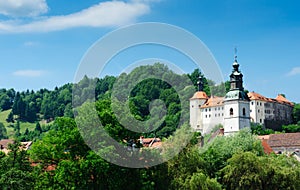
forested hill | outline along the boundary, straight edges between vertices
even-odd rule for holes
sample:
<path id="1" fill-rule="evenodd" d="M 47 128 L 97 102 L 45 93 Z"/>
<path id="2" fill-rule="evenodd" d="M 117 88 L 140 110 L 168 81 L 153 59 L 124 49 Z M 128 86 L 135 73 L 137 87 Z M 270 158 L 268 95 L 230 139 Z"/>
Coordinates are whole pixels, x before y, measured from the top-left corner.
<path id="1" fill-rule="evenodd" d="M 86 99 L 91 98 L 95 98 L 99 105 L 106 105 L 104 106 L 98 106 L 101 111 L 111 111 L 110 105 L 110 101 L 113 88 L 117 89 L 116 92 L 123 92 L 123 89 L 131 86 L 129 99 L 130 111 L 137 120 L 145 121 L 150 118 L 149 106 L 152 100 L 159 99 L 165 103 L 167 112 L 164 122 L 152 133 L 147 135 L 151 136 L 166 137 L 173 133 L 178 125 L 181 114 L 182 106 L 189 106 L 187 105 L 182 105 L 179 98 L 178 93 L 183 94 L 185 100 L 189 99 L 197 88 L 197 84 L 198 78 L 201 73 L 198 68 L 189 74 L 179 75 L 173 72 L 167 66 L 157 63 L 153 65 L 141 66 L 135 69 L 129 74 L 124 73 L 117 77 L 111 76 L 107 76 L 103 78 L 89 78 L 85 76 L 78 84 L 66 84 L 53 90 L 45 89 L 41 89 L 37 91 L 30 90 L 17 92 L 13 89 L 0 89 L 0 111 L 9 113 L 3 122 L 13 127 L 17 132 L 16 126 L 18 122 L 28 122 L 34 124 L 41 121 L 48 123 L 59 117 L 73 117 L 73 110 L 72 99 L 80 105 L 83 103 L 82 96 Z M 155 78 L 142 80 L 143 76 L 151 72 L 167 79 L 183 80 L 184 77 L 188 77 L 192 83 L 180 92 L 176 92 L 171 84 Z M 211 80 L 207 79 L 202 74 L 204 82 L 204 89 L 209 96 L 213 90 L 213 94 L 217 96 L 223 96 L 229 89 L 229 82 L 216 86 Z M 188 112 L 183 113 L 185 118 L 188 118 Z M 123 80 L 122 84 L 116 83 Z M 294 107 L 299 108 L 299 104 Z M 138 79 L 140 82 L 135 84 Z M 95 84 L 93 87 L 91 84 Z M 30 140 L 30 138 L 25 139 Z"/>
<path id="2" fill-rule="evenodd" d="M 53 90 L 45 89 L 41 89 L 37 91 L 29 90 L 19 92 L 12 89 L 0 89 L 0 111 L 9 113 L 5 119 L 7 121 L 0 121 L 8 123 L 9 126 L 16 127 L 18 122 L 28 122 L 34 124 L 41 121 L 50 122 L 59 117 L 73 117 L 73 111 L 72 98 L 76 103 L 82 104 L 81 97 L 94 96 L 89 98 L 94 98 L 101 104 L 106 105 L 105 109 L 110 109 L 110 103 L 106 102 L 110 100 L 114 82 L 124 80 L 127 87 L 136 82 L 137 77 L 141 78 L 141 73 L 145 73 L 152 72 L 168 78 L 179 78 L 187 77 L 191 79 L 192 85 L 186 89 L 181 93 L 186 95 L 185 99 L 188 100 L 197 88 L 197 81 L 200 73 L 197 68 L 193 73 L 180 76 L 162 64 L 157 63 L 150 66 L 142 66 L 135 69 L 129 74 L 124 73 L 117 77 L 111 76 L 107 76 L 103 78 L 89 78 L 85 76 L 78 84 L 66 84 Z M 160 99 L 165 102 L 167 112 L 166 119 L 159 128 L 159 130 L 155 132 L 157 136 L 164 137 L 169 135 L 175 130 L 179 120 L 181 110 L 181 106 L 179 98 L 174 88 L 166 82 L 156 79 L 147 79 L 140 82 L 131 89 L 129 100 L 130 100 L 130 111 L 136 119 L 144 121 L 149 119 L 150 115 L 148 107 L 152 100 L 156 99 Z M 205 91 L 210 95 L 210 89 L 208 83 L 213 84 L 212 82 L 204 78 Z M 121 91 L 125 86 L 116 87 Z M 216 95 L 218 90 L 222 93 L 222 90 L 217 89 L 215 93 Z M 95 86 L 90 85 L 95 83 Z M 187 118 L 188 113 L 185 113 Z"/>
<path id="3" fill-rule="evenodd" d="M 108 76 L 101 79 L 90 79 L 86 76 L 77 84 L 67 84 L 53 90 L 42 89 L 37 91 L 16 92 L 12 90 L 1 90 L 1 103 L 2 113 L 10 112 L 7 123 L 14 127 L 16 143 L 8 145 L 9 153 L 0 152 L 0 189 L 95 189 L 212 189 L 300 189 L 300 164 L 293 156 L 277 155 L 265 155 L 260 140 L 247 129 L 242 130 L 238 133 L 227 138 L 219 137 L 200 149 L 199 142 L 199 133 L 191 133 L 189 125 L 178 123 L 180 115 L 187 118 L 190 113 L 182 111 L 190 106 L 182 102 L 180 96 L 188 103 L 191 96 L 196 88 L 196 84 L 199 74 L 198 70 L 186 75 L 177 75 L 161 64 L 138 67 L 129 74 L 122 74 L 118 77 Z M 125 120 L 131 121 L 123 105 L 128 103 L 134 119 L 147 122 L 153 121 L 152 126 L 159 124 L 155 130 L 143 135 L 148 136 L 164 137 L 161 150 L 152 149 L 135 151 L 132 144 L 139 144 L 137 140 L 141 134 L 127 130 L 121 125 L 112 108 L 115 100 L 117 110 L 121 110 Z M 109 134 L 123 148 L 121 153 L 117 154 L 108 141 L 103 140 L 104 135 L 97 132 L 97 128 L 92 125 L 85 125 L 89 129 L 88 138 L 102 141 L 95 141 L 95 146 L 89 147 L 79 126 L 80 120 L 90 120 L 88 109 L 92 103 L 87 100 L 96 98 L 95 107 L 103 127 Z M 150 120 L 152 116 L 148 106 L 155 99 L 160 99 L 165 103 L 166 115 L 164 122 L 159 123 L 159 119 Z M 130 157 L 138 154 L 140 159 L 134 161 L 144 162 L 144 168 L 127 168 L 110 163 L 115 159 L 124 158 L 123 152 Z M 148 72 L 170 79 L 177 79 L 184 82 L 187 77 L 193 82 L 186 86 L 182 85 L 177 92 L 174 86 L 156 78 L 139 81 Z M 166 156 L 184 142 L 189 135 L 187 144 L 180 152 L 169 160 L 153 167 L 148 167 L 150 161 L 162 152 Z M 33 122 L 35 126 L 34 131 L 20 130 L 20 125 L 27 121 Z M 72 103 L 73 99 L 79 107 L 75 111 L 75 115 L 83 111 L 86 117 L 73 118 Z M 20 142 L 29 140 L 33 142 L 29 150 L 20 149 Z M 222 88 L 219 86 L 212 88 L 213 94 L 222 93 Z M 205 80 L 205 93 L 210 94 L 208 86 L 209 80 Z M 4 127 L 0 122 L 0 134 L 3 138 Z M 40 126 L 41 121 L 49 121 L 47 126 Z M 113 155 L 114 159 L 105 159 L 105 155 Z M 152 109 L 161 109 L 162 104 L 159 104 Z M 145 161 L 145 155 L 151 156 Z M 99 146 L 103 148 L 93 149 Z"/>

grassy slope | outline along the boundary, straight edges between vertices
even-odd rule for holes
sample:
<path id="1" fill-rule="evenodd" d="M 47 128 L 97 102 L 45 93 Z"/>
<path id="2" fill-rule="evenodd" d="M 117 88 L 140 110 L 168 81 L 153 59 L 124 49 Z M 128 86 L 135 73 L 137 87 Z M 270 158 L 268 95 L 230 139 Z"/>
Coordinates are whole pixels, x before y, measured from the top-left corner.
<path id="1" fill-rule="evenodd" d="M 13 125 L 17 124 L 15 123 L 17 122 L 13 123 L 8 123 L 7 124 L 6 119 L 11 110 L 7 110 L 5 111 L 0 112 L 0 122 L 4 124 L 7 130 L 7 135 L 8 133 L 9 138 L 12 138 L 14 134 L 14 129 L 11 127 L 7 127 L 12 124 Z M 35 123 L 24 122 L 20 122 L 20 132 L 23 134 L 27 127 L 30 131 L 34 130 L 35 126 Z"/>

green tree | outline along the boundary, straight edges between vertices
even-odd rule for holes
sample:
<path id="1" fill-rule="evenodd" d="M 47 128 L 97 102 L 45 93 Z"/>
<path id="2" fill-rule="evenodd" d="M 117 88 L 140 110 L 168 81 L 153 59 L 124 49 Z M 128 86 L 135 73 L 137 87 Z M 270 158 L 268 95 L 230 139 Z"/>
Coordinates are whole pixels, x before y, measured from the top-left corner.
<path id="1" fill-rule="evenodd" d="M 39 134 L 42 133 L 42 129 L 40 123 L 38 122 L 36 122 L 35 131 L 39 133 Z"/>
<path id="2" fill-rule="evenodd" d="M 0 95 L 0 109 L 3 110 L 7 110 L 11 108 L 11 104 L 10 97 L 5 93 L 1 94 Z"/>
<path id="3" fill-rule="evenodd" d="M 222 182 L 226 189 L 300 189 L 300 184 L 299 180 L 300 174 L 300 163 L 293 158 L 290 158 L 284 155 L 258 156 L 252 152 L 240 152 L 233 155 L 233 157 L 228 160 L 228 165 L 221 170 L 222 176 Z"/>
<path id="4" fill-rule="evenodd" d="M 28 158 L 29 158 L 27 152 L 22 149 L 20 149 L 21 144 L 17 142 L 13 143 L 15 144 L 10 144 L 9 147 L 10 152 L 9 152 L 7 156 L 0 158 L 0 172 L 1 170 L 0 179 L 0 185 L 1 189 L 22 189 L 27 190 L 32 189 L 34 183 L 34 179 L 31 173 L 33 171 Z"/>
<path id="5" fill-rule="evenodd" d="M 20 121 L 18 120 L 14 127 L 15 134 L 16 135 L 14 136 L 18 138 L 20 135 Z"/>
<path id="6" fill-rule="evenodd" d="M 295 104 L 293 110 L 294 123 L 296 124 L 297 123 L 300 121 L 300 104 Z"/>
<path id="7" fill-rule="evenodd" d="M 3 123 L 0 122 L 0 141 L 2 139 L 6 139 L 7 137 L 7 131 Z"/>
<path id="8" fill-rule="evenodd" d="M 218 171 L 227 165 L 226 161 L 230 158 L 236 153 L 241 152 L 250 151 L 257 155 L 262 155 L 264 154 L 262 146 L 260 140 L 257 139 L 257 137 L 252 135 L 250 129 L 247 128 L 240 131 L 236 134 L 232 136 L 224 137 L 218 137 L 211 142 L 210 144 L 206 144 L 202 150 L 202 156 L 206 163 L 206 172 L 209 176 L 213 178 L 218 177 Z"/>
<path id="9" fill-rule="evenodd" d="M 241 153 L 234 154 L 233 157 L 228 160 L 228 165 L 224 168 L 221 170 L 224 174 L 222 181 L 228 190 L 229 189 L 241 189 L 248 190 L 263 189 L 270 188 L 265 186 L 267 180 L 269 180 L 264 165 L 254 153 L 250 152 L 239 152 Z"/>
<path id="10" fill-rule="evenodd" d="M 216 179 L 211 179 L 204 174 L 200 172 L 196 173 L 194 173 L 191 178 L 187 179 L 185 183 L 186 189 L 197 190 L 220 190 L 222 189 L 222 185 L 218 183 Z"/>
<path id="11" fill-rule="evenodd" d="M 12 123 L 14 122 L 14 116 L 12 110 L 8 115 L 7 119 L 6 120 L 7 122 Z"/>

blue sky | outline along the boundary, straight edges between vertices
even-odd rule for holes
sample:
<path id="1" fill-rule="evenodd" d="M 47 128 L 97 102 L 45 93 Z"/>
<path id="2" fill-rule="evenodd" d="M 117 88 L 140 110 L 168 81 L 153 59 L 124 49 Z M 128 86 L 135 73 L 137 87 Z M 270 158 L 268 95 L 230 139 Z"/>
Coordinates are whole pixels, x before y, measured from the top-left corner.
<path id="1" fill-rule="evenodd" d="M 65 83 L 72 82 L 77 68 L 83 56 L 90 46 L 106 34 L 122 26 L 142 22 L 163 22 L 181 27 L 194 34 L 205 43 L 216 59 L 226 80 L 231 70 L 231 65 L 233 61 L 233 47 L 238 46 L 238 58 L 244 77 L 245 86 L 248 90 L 257 92 L 268 97 L 275 97 L 279 93 L 284 93 L 290 101 L 300 102 L 300 88 L 298 88 L 300 80 L 300 3 L 295 0 L 285 1 L 279 0 L 185 0 L 137 0 L 117 1 L 77 0 L 72 2 L 65 0 L 0 0 L 0 88 L 14 88 L 18 90 L 47 88 L 52 89 Z M 173 62 L 179 62 L 179 66 L 186 72 L 192 72 L 195 68 L 183 58 L 167 50 L 163 51 L 159 48 L 150 46 L 141 48 L 138 53 L 131 51 L 111 62 L 111 67 L 106 69 L 106 74 L 118 75 L 121 70 L 133 60 L 154 57 L 158 57 Z"/>

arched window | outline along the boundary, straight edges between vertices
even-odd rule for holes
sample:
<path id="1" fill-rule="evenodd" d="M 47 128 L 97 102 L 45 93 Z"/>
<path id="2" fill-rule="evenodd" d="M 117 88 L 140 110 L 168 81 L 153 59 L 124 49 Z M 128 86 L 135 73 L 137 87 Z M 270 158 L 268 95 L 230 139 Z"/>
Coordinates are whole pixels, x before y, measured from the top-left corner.
<path id="1" fill-rule="evenodd" d="M 246 114 L 246 111 L 244 107 L 243 109 L 243 116 L 247 115 Z"/>
<path id="2" fill-rule="evenodd" d="M 233 114 L 233 108 L 230 108 L 230 116 L 234 115 Z"/>

